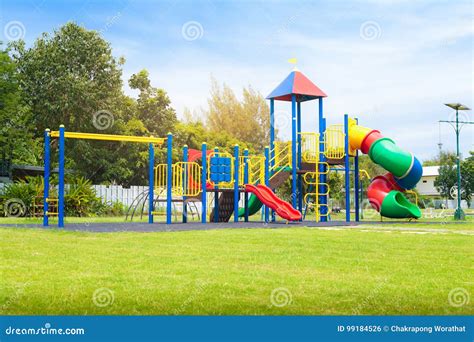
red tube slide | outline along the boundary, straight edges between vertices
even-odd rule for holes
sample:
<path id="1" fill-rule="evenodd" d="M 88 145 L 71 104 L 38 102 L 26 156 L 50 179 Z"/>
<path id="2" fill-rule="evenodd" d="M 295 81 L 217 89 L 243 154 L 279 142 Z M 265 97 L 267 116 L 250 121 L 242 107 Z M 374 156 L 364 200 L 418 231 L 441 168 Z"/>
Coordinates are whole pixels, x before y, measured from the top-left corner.
<path id="1" fill-rule="evenodd" d="M 188 162 L 194 162 L 200 159 L 202 159 L 202 151 L 194 149 L 189 149 L 188 152 Z M 190 188 L 194 189 L 198 187 L 197 186 L 193 179 L 190 176 L 188 182 Z M 206 186 L 207 190 L 213 189 L 213 187 L 211 183 L 207 181 Z M 212 152 L 213 151 L 207 151 L 207 156 L 209 156 Z"/>
<path id="2" fill-rule="evenodd" d="M 249 184 L 245 185 L 245 191 L 255 194 L 262 203 L 275 211 L 277 215 L 289 221 L 297 221 L 301 220 L 302 216 L 301 212 L 293 208 L 289 203 L 282 200 L 268 187 L 260 184 L 256 186 Z"/>

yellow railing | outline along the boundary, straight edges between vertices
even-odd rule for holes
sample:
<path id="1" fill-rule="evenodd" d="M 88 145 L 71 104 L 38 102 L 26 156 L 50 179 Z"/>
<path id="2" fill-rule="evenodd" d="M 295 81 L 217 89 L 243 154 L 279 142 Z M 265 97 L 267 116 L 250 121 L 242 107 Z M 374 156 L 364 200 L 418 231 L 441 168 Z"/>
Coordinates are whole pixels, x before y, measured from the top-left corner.
<path id="1" fill-rule="evenodd" d="M 200 194 L 202 190 L 201 183 L 201 174 L 202 168 L 197 162 L 178 162 L 172 165 L 172 182 L 171 187 L 173 196 L 196 196 Z M 155 167 L 155 188 L 159 191 L 168 188 L 167 175 L 167 164 L 160 164 Z"/>
<path id="2" fill-rule="evenodd" d="M 285 169 L 285 167 L 291 167 L 292 158 L 291 147 L 291 142 L 275 142 L 275 146 L 274 151 L 270 150 L 270 156 L 272 156 L 269 161 L 270 167 L 270 179 L 274 177 Z"/>
<path id="3" fill-rule="evenodd" d="M 245 167 L 246 167 L 245 160 L 246 157 L 244 156 L 239 156 L 239 185 L 244 185 Z M 248 161 L 248 156 L 247 159 Z"/>
<path id="4" fill-rule="evenodd" d="M 318 162 L 319 150 L 319 133 L 313 132 L 300 132 L 301 138 L 301 147 L 302 161 L 310 163 L 314 163 Z"/>
<path id="5" fill-rule="evenodd" d="M 324 154 L 326 158 L 331 159 L 342 159 L 345 155 L 345 141 L 344 126 L 340 124 L 337 124 L 328 126 L 324 134 Z"/>
<path id="6" fill-rule="evenodd" d="M 167 164 L 158 164 L 155 168 L 155 178 L 154 182 L 155 192 L 159 193 L 166 190 L 168 182 L 167 181 Z"/>
<path id="7" fill-rule="evenodd" d="M 257 156 L 249 156 L 248 161 L 248 169 L 249 183 L 252 184 L 261 183 L 259 184 L 264 184 L 265 170 L 265 157 L 256 155 Z"/>

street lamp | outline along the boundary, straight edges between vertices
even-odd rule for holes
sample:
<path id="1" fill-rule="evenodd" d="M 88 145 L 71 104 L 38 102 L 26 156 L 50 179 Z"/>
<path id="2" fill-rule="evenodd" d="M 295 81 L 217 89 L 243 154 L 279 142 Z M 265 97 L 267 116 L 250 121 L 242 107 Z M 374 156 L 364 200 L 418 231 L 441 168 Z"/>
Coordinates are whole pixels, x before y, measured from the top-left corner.
<path id="1" fill-rule="evenodd" d="M 461 183 L 460 160 L 460 156 L 459 137 L 462 126 L 460 128 L 459 125 L 460 123 L 465 124 L 473 124 L 474 122 L 464 121 L 459 121 L 458 115 L 458 111 L 462 111 L 471 110 L 468 107 L 459 103 L 448 103 L 444 105 L 456 110 L 456 121 L 445 121 L 441 120 L 438 122 L 443 122 L 450 123 L 454 129 L 456 134 L 456 144 L 457 166 L 457 206 L 456 210 L 454 214 L 454 220 L 465 220 L 465 215 L 461 207 Z M 452 124 L 455 123 L 455 125 Z"/>

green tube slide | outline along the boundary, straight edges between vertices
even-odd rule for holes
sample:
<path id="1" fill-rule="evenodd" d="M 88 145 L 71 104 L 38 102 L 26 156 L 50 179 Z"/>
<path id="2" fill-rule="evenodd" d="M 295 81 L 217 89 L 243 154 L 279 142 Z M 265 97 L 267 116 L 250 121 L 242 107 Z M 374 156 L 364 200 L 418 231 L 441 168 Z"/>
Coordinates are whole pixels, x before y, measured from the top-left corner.
<path id="1" fill-rule="evenodd" d="M 248 206 L 248 211 L 249 216 L 256 214 L 261 208 L 263 204 L 262 203 L 256 196 L 252 194 L 249 199 Z M 245 208 L 239 208 L 239 217 L 244 217 L 245 215 Z"/>
<path id="2" fill-rule="evenodd" d="M 412 203 L 399 191 L 391 190 L 387 195 L 382 203 L 380 211 L 381 215 L 386 217 L 395 218 L 421 218 L 421 211 L 418 206 Z"/>
<path id="3" fill-rule="evenodd" d="M 369 156 L 373 162 L 377 163 L 385 169 L 390 171 L 393 175 L 397 177 L 403 177 L 410 168 L 413 161 L 413 157 L 411 153 L 405 151 L 395 145 L 394 141 L 388 138 L 381 138 L 373 143 L 369 151 Z"/>

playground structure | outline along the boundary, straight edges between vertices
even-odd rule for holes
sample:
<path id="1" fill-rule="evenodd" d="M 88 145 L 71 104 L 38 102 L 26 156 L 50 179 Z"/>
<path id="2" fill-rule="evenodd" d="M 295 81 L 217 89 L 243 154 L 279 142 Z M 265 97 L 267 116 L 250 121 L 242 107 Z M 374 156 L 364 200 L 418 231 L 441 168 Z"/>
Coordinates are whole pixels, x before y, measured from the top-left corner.
<path id="1" fill-rule="evenodd" d="M 369 155 L 370 159 L 387 170 L 387 174 L 375 177 L 367 189 L 368 200 L 381 215 L 390 218 L 421 218 L 420 208 L 406 199 L 404 193 L 414 187 L 421 177 L 422 169 L 418 158 L 396 146 L 393 140 L 382 136 L 379 131 L 358 125 L 358 120 L 345 114 L 343 124 L 327 125 L 323 110 L 323 100 L 327 95 L 298 70 L 294 70 L 268 96 L 270 107 L 270 141 L 263 154 L 250 155 L 247 149 L 241 151 L 237 144 L 231 153 L 218 148 L 210 149 L 203 143 L 200 151 L 183 146 L 182 160 L 172 163 L 173 134 L 168 132 L 167 138 L 121 136 L 115 135 L 69 132 L 62 126 L 56 131 L 45 130 L 45 157 L 43 213 L 43 226 L 49 226 L 48 216 L 58 216 L 58 227 L 64 227 L 64 165 L 65 139 L 83 139 L 146 143 L 149 147 L 149 190 L 139 198 L 131 217 L 140 206 L 142 214 L 148 202 L 148 222 L 153 224 L 155 215 L 166 214 L 166 224 L 172 224 L 175 203 L 182 202 L 182 223 L 187 222 L 191 203 L 201 202 L 200 222 L 227 222 L 232 219 L 237 222 L 241 219 L 246 222 L 264 206 L 264 222 L 275 221 L 277 215 L 287 221 L 299 222 L 303 219 L 303 208 L 313 208 L 316 222 L 325 222 L 330 219 L 329 198 L 331 191 L 328 180 L 329 172 L 334 168 L 345 173 L 345 221 L 350 222 L 351 187 L 354 191 L 355 222 L 360 220 L 359 179 L 359 151 Z M 283 142 L 275 140 L 275 101 L 291 102 L 291 141 Z M 59 179 L 57 199 L 49 198 L 50 138 L 59 139 Z M 301 125 L 301 102 L 318 101 L 318 132 L 303 132 Z M 289 179 L 291 180 L 291 204 L 276 196 L 275 190 Z M 154 147 L 161 147 L 166 142 L 167 162 L 155 166 Z M 48 204 L 57 202 L 57 213 L 48 212 Z M 239 202 L 243 194 L 243 207 L 239 208 Z M 353 176 L 353 186 L 351 186 L 351 172 Z"/>

